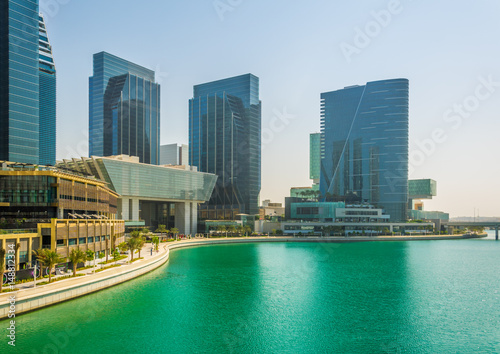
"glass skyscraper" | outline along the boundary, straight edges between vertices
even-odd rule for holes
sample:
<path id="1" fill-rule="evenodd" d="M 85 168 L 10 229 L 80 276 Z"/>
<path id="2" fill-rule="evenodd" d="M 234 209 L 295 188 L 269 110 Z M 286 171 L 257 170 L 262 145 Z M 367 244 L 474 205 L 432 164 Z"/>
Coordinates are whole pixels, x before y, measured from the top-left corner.
<path id="1" fill-rule="evenodd" d="M 197 166 L 199 171 L 213 173 L 218 175 L 216 186 L 209 202 L 200 206 L 200 219 L 234 219 L 237 214 L 258 214 L 258 202 L 261 185 L 261 102 L 259 98 L 259 78 L 251 74 L 239 76 L 194 86 L 194 96 L 189 102 L 189 133 L 190 165 Z"/>
<path id="2" fill-rule="evenodd" d="M 321 133 L 311 133 L 310 136 L 310 179 L 312 179 L 314 184 L 318 184 L 320 177 L 321 153 Z"/>
<path id="3" fill-rule="evenodd" d="M 0 2 L 0 65 L 2 69 L 0 73 L 0 137 L 0 160 L 37 164 L 41 163 L 50 164 L 55 163 L 55 69 L 43 19 L 39 15 L 39 0 L 7 0 Z"/>
<path id="4" fill-rule="evenodd" d="M 155 83 L 155 72 L 105 52 L 94 54 L 93 61 L 93 76 L 89 78 L 89 156 L 110 156 L 124 154 L 132 156 L 138 156 L 141 163 L 159 164 L 160 106 L 160 86 Z"/>
<path id="5" fill-rule="evenodd" d="M 361 203 L 369 203 L 384 209 L 390 216 L 392 221 L 405 221 L 407 217 L 408 185 L 408 152 L 409 114 L 409 82 L 405 79 L 395 79 L 367 83 L 365 86 L 352 86 L 336 91 L 321 94 L 321 163 L 320 190 L 325 199 L 345 196 L 349 196 L 348 200 L 355 200 Z"/>
<path id="6" fill-rule="evenodd" d="M 39 100 L 39 163 L 43 165 L 55 165 L 56 161 L 56 71 L 51 47 L 47 33 L 43 16 L 40 14 L 39 23 L 39 85 L 40 89 Z"/>

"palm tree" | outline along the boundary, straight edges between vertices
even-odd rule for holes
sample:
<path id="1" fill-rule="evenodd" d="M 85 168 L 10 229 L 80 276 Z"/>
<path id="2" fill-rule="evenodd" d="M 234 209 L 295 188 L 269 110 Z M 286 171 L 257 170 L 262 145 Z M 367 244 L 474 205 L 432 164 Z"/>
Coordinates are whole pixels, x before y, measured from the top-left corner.
<path id="1" fill-rule="evenodd" d="M 225 225 L 219 225 L 217 228 L 218 231 L 225 232 L 226 234 L 226 238 L 227 236 L 227 230 Z"/>
<path id="2" fill-rule="evenodd" d="M 77 264 L 81 262 L 85 262 L 87 258 L 86 254 L 81 250 L 77 249 L 72 249 L 70 253 L 69 258 L 72 263 L 73 267 L 73 277 L 76 277 L 76 272 Z"/>
<path id="3" fill-rule="evenodd" d="M 139 253 L 139 259 L 141 256 L 141 250 L 145 243 L 145 240 L 143 236 L 142 238 L 142 233 L 143 231 L 148 229 L 141 229 L 142 232 L 138 231 L 133 231 L 131 234 L 132 239 L 134 239 L 136 244 L 136 249 L 138 249 Z"/>
<path id="4" fill-rule="evenodd" d="M 159 246 L 160 241 L 158 236 L 154 236 L 153 238 L 152 236 L 152 242 L 154 246 L 156 252 L 158 252 Z"/>
<path id="5" fill-rule="evenodd" d="M 3 281 L 3 277 L 5 269 L 5 260 L 6 250 L 2 248 L 1 250 L 0 248 L 0 293 L 2 293 Z"/>
<path id="6" fill-rule="evenodd" d="M 59 263 L 63 262 L 64 260 L 56 251 L 52 251 L 48 249 L 41 249 L 36 251 L 35 251 L 38 261 L 43 265 L 49 268 L 49 283 L 51 282 L 52 270 L 53 267 Z"/>
<path id="7" fill-rule="evenodd" d="M 239 225 L 236 227 L 237 233 L 238 231 L 238 236 L 242 236 L 240 235 L 243 233 L 245 228 L 244 229 L 243 225 Z"/>
<path id="8" fill-rule="evenodd" d="M 112 254 L 113 260 L 114 258 L 115 266 L 118 259 L 120 256 L 120 254 L 118 250 L 116 249 L 115 248 Z"/>
<path id="9" fill-rule="evenodd" d="M 248 234 L 252 232 L 252 228 L 251 227 L 247 225 L 247 226 L 244 227 L 245 232 L 247 237 L 248 237 Z"/>
<path id="10" fill-rule="evenodd" d="M 233 237 L 233 233 L 236 231 L 236 227 L 234 225 L 230 225 L 228 228 L 228 231 L 231 232 L 231 233 Z M 227 234 L 226 232 L 226 236 L 227 238 Z"/>
<path id="11" fill-rule="evenodd" d="M 94 260 L 94 252 L 91 250 L 87 250 L 86 253 L 86 261 L 87 261 L 91 262 L 90 261 Z"/>
<path id="12" fill-rule="evenodd" d="M 177 234 L 179 233 L 179 229 L 174 227 L 175 228 L 173 228 L 169 231 L 174 234 L 174 236 L 176 239 L 177 242 Z"/>
<path id="13" fill-rule="evenodd" d="M 145 238 L 143 238 L 142 236 L 136 239 L 138 252 L 139 254 L 139 258 L 141 258 L 141 251 L 144 246 L 145 242 Z"/>
<path id="14" fill-rule="evenodd" d="M 137 251 L 139 243 L 139 242 L 137 238 L 131 237 L 133 238 L 129 238 L 126 242 L 122 242 L 119 246 L 120 249 L 124 251 L 130 251 L 131 255 L 131 258 L 130 263 L 134 262 L 133 261 L 133 255 L 136 249 Z"/>
<path id="15" fill-rule="evenodd" d="M 158 233 L 160 233 L 160 236 L 163 237 L 163 233 L 167 233 L 169 231 L 167 230 L 165 225 L 160 224 L 159 226 L 158 224 L 158 227 L 155 232 Z"/>

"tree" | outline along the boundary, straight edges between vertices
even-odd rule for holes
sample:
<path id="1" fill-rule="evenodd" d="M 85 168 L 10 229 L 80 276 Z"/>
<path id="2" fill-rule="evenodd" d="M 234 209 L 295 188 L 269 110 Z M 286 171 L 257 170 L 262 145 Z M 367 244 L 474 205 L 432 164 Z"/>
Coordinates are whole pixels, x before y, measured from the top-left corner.
<path id="1" fill-rule="evenodd" d="M 176 239 L 177 241 L 177 234 L 179 233 L 179 229 L 174 227 L 175 228 L 173 228 L 169 231 L 174 234 L 174 236 Z"/>
<path id="2" fill-rule="evenodd" d="M 120 256 L 120 252 L 116 249 L 114 249 L 112 255 L 113 259 L 115 263 L 115 266 L 118 259 Z"/>
<path id="3" fill-rule="evenodd" d="M 86 261 L 92 262 L 90 261 L 94 260 L 94 252 L 91 250 L 87 250 L 86 253 Z"/>
<path id="4" fill-rule="evenodd" d="M 251 227 L 247 225 L 247 226 L 244 227 L 245 232 L 247 237 L 248 237 L 248 234 L 252 232 L 252 228 Z"/>
<path id="5" fill-rule="evenodd" d="M 228 230 L 231 234 L 233 237 L 234 235 L 234 234 L 236 231 L 236 227 L 233 225 L 229 225 Z M 227 238 L 227 233 L 226 236 Z"/>
<path id="6" fill-rule="evenodd" d="M 159 245 L 160 241 L 158 236 L 154 236 L 152 239 L 152 242 L 154 246 L 155 251 L 158 252 L 159 248 Z"/>
<path id="7" fill-rule="evenodd" d="M 77 264 L 81 262 L 85 262 L 87 258 L 86 254 L 81 250 L 77 249 L 72 249 L 70 253 L 69 258 L 72 263 L 73 267 L 73 277 L 76 277 L 76 272 Z"/>
<path id="8" fill-rule="evenodd" d="M 226 238 L 227 236 L 227 230 L 225 225 L 219 225 L 218 227 L 217 225 L 217 230 L 221 232 L 226 232 Z"/>
<path id="9" fill-rule="evenodd" d="M 139 259 L 141 256 L 141 251 L 145 243 L 145 239 L 142 235 L 142 232 L 146 229 L 142 229 L 140 233 L 140 231 L 133 231 L 131 234 L 132 238 L 136 240 L 136 246 L 139 252 Z M 149 230 L 148 231 L 149 233 Z"/>
<path id="10" fill-rule="evenodd" d="M 238 231 L 238 236 L 242 236 L 241 235 L 244 231 L 245 229 L 243 225 L 239 225 L 236 227 L 237 233 Z"/>
<path id="11" fill-rule="evenodd" d="M 136 239 L 138 252 L 139 254 L 139 258 L 141 258 L 141 251 L 144 246 L 145 242 L 145 237 L 144 239 L 141 235 L 140 237 Z"/>
<path id="12" fill-rule="evenodd" d="M 5 260 L 6 250 L 2 248 L 1 250 L 0 248 L 0 293 L 2 292 L 3 282 L 3 277 L 5 269 Z"/>
<path id="13" fill-rule="evenodd" d="M 158 224 L 158 227 L 155 232 L 158 233 L 160 233 L 160 236 L 163 236 L 163 233 L 167 233 L 169 231 L 167 230 L 165 225 L 160 224 L 159 226 Z"/>
<path id="14" fill-rule="evenodd" d="M 48 249 L 42 249 L 35 251 L 38 261 L 44 266 L 48 267 L 49 269 L 49 283 L 51 282 L 52 270 L 53 267 L 59 263 L 63 262 L 64 260 L 56 251 L 52 251 Z"/>
<path id="15" fill-rule="evenodd" d="M 131 257 L 130 263 L 131 262 L 132 264 L 133 259 L 133 255 L 136 249 L 137 250 L 139 245 L 139 241 L 137 238 L 131 237 L 133 238 L 129 238 L 126 242 L 122 242 L 119 246 L 120 249 L 124 251 L 130 251 Z"/>

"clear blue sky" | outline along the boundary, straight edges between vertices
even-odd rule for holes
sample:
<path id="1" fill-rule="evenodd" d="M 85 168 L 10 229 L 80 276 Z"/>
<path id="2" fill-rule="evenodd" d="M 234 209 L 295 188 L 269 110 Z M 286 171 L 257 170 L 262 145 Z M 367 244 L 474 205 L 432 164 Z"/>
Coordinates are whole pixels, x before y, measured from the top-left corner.
<path id="1" fill-rule="evenodd" d="M 50 7 L 40 7 L 45 16 L 58 72 L 58 159 L 88 155 L 88 77 L 92 75 L 92 54 L 106 51 L 154 70 L 162 87 L 161 143 L 188 143 L 188 99 L 192 97 L 192 85 L 250 72 L 260 77 L 260 94 L 263 105 L 263 130 L 267 132 L 263 144 L 261 198 L 281 202 L 291 187 L 309 185 L 309 133 L 319 131 L 319 93 L 375 80 L 403 77 L 410 79 L 410 151 L 412 155 L 411 178 L 432 178 L 438 181 L 438 197 L 426 203 L 426 209 L 448 211 L 454 216 L 472 215 L 475 206 L 482 216 L 499 216 L 500 184 L 499 174 L 500 48 L 498 44 L 500 3 L 494 0 L 460 1 L 445 0 L 437 2 L 428 0 L 354 1 L 312 0 L 307 2 L 248 0 L 137 1 L 121 0 L 53 0 Z M 276 125 L 276 116 L 289 116 L 287 125 Z M 434 133 L 434 146 L 421 143 L 433 138 Z M 499 84 L 481 84 L 481 80 Z"/>

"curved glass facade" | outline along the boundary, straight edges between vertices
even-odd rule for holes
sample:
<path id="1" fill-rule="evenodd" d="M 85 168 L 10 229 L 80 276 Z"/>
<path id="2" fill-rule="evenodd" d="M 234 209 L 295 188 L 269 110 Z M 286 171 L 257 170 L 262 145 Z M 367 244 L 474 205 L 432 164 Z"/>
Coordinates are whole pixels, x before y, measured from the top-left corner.
<path id="1" fill-rule="evenodd" d="M 89 78 L 89 156 L 109 156 L 122 154 L 139 157 L 141 163 L 159 164 L 160 104 L 160 86 L 155 83 L 155 73 L 150 70 L 117 57 L 105 52 L 94 54 L 94 75 Z"/>
<path id="2" fill-rule="evenodd" d="M 200 207 L 200 217 L 204 219 L 234 219 L 236 215 L 242 213 L 254 215 L 258 213 L 258 198 L 261 186 L 261 103 L 259 99 L 259 79 L 250 73 L 240 76 L 194 86 L 194 97 L 189 102 L 189 133 L 190 165 L 197 166 L 199 171 L 211 173 L 218 175 L 216 187 L 209 202 Z"/>
<path id="3" fill-rule="evenodd" d="M 408 185 L 408 149 L 409 115 L 409 82 L 405 79 L 394 79 L 367 83 L 365 86 L 355 86 L 336 91 L 321 94 L 321 165 L 320 190 L 324 196 L 333 195 L 342 196 L 353 194 L 362 202 L 369 203 L 385 210 L 391 217 L 391 221 L 405 221 L 407 217 Z"/>
<path id="4" fill-rule="evenodd" d="M 40 143 L 39 150 L 39 163 L 43 165 L 55 165 L 56 161 L 56 70 L 52 53 L 52 48 L 49 41 L 43 16 L 39 17 L 39 68 L 40 102 L 39 106 L 40 110 L 39 125 L 39 139 Z"/>

